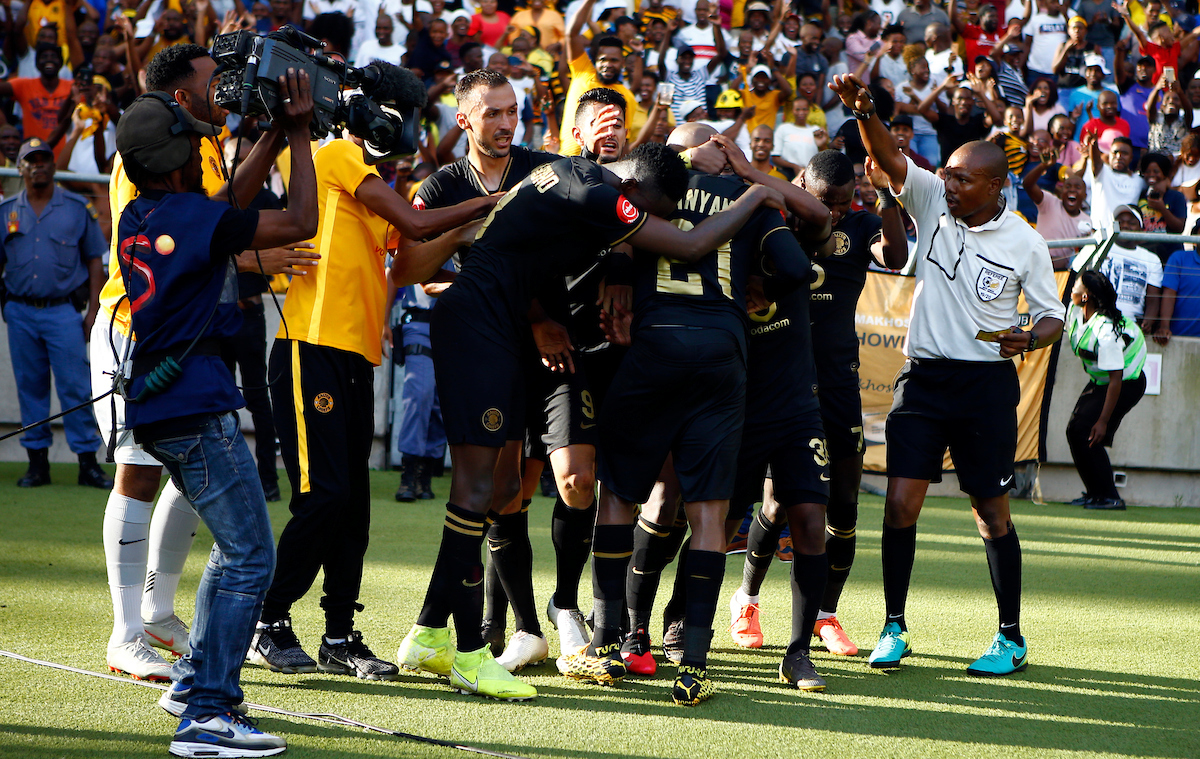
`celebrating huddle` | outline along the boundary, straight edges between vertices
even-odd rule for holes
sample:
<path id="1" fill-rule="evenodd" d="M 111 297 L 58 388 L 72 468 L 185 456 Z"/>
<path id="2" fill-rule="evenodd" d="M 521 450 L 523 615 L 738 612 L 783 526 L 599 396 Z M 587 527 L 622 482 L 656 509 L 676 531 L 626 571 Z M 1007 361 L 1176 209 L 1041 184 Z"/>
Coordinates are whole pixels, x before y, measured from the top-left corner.
<path id="1" fill-rule="evenodd" d="M 764 504 L 751 523 L 742 585 L 731 602 L 731 633 L 739 646 L 762 646 L 757 596 L 783 525 L 792 530 L 792 636 L 779 667 L 781 681 L 807 692 L 826 688 L 808 653 L 814 636 L 834 655 L 858 653 L 835 614 L 853 560 L 863 445 L 853 314 L 871 262 L 899 269 L 909 258 L 901 206 L 917 226 L 917 287 L 908 352 L 887 429 L 889 482 L 882 547 L 887 618 L 869 665 L 892 669 L 913 651 L 904 614 L 920 504 L 949 447 L 985 544 L 1001 621 L 996 637 L 968 673 L 1001 676 L 1026 668 L 1028 648 L 1019 626 L 1021 553 L 1007 504 L 1016 444 L 1017 380 L 1010 358 L 1057 340 L 1063 320 L 1045 242 L 1004 205 L 1005 153 L 992 143 L 970 142 L 950 156 L 944 182 L 903 156 L 857 77 L 837 77 L 831 85 L 858 120 L 883 214 L 849 210 L 856 180 L 851 162 L 836 150 L 818 153 L 795 185 L 759 171 L 731 140 L 703 124 L 684 124 L 662 143 L 625 149 L 625 99 L 604 86 L 582 93 L 572 118 L 581 156 L 564 158 L 511 145 L 518 107 L 505 76 L 482 69 L 459 79 L 457 125 L 468 135 L 468 155 L 430 177 L 410 207 L 365 163 L 355 142 L 336 139 L 308 157 L 303 124 L 311 102 L 305 77 L 288 77 L 285 126 L 293 144 L 289 211 L 238 211 L 201 196 L 203 136 L 216 130 L 182 106 L 205 71 L 186 58 L 179 84 L 139 100 L 147 125 L 117 133 L 126 173 L 141 194 L 121 214 L 120 272 L 139 344 L 124 421 L 152 461 L 161 462 L 216 538 L 187 652 L 160 704 L 182 718 L 171 752 L 197 756 L 215 742 L 235 755 L 271 755 L 286 745 L 243 720 L 238 676 L 241 658 L 283 673 L 319 671 L 389 680 L 402 668 L 444 677 L 458 691 L 504 700 L 529 701 L 537 690 L 512 674 L 550 656 L 532 588 L 527 506 L 546 463 L 560 489 L 551 522 L 558 578 L 546 612 L 560 639 L 558 670 L 570 679 L 606 685 L 657 671 L 650 616 L 664 569 L 679 565 L 660 640 L 664 657 L 678 667 L 670 696 L 676 704 L 698 705 L 717 690 L 707 666 L 729 541 L 755 502 Z M 430 343 L 453 469 L 440 546 L 422 607 L 391 663 L 373 654 L 354 624 L 369 529 L 370 374 L 378 354 L 388 276 L 394 285 L 444 282 L 430 318 Z M 316 241 L 319 276 L 296 278 L 271 357 L 272 392 L 292 495 L 291 518 L 273 553 L 261 490 L 246 479 L 248 453 L 236 427 L 237 392 L 202 337 L 233 324 L 222 290 L 239 250 Z M 326 630 L 314 661 L 291 627 L 290 608 L 307 593 L 323 569 Z M 156 276 L 195 306 L 182 322 L 152 288 Z M 183 367 L 186 381 L 160 390 L 150 370 L 170 357 Z M 166 206 L 182 208 L 207 231 L 186 242 Z M 577 587 L 592 557 L 592 631 L 586 625 Z M 400 106 L 420 107 L 422 90 L 416 88 L 396 94 Z M 1029 305 L 1031 330 L 1016 328 L 1021 294 Z M 400 245 L 388 275 L 377 252 Z M 505 644 L 506 607 L 514 609 L 516 632 Z M 181 243 L 174 254 L 160 245 L 173 234 Z M 266 164 L 252 152 L 243 172 Z M 109 665 L 136 674 L 137 660 Z M 179 126 L 161 145 L 157 132 Z"/>

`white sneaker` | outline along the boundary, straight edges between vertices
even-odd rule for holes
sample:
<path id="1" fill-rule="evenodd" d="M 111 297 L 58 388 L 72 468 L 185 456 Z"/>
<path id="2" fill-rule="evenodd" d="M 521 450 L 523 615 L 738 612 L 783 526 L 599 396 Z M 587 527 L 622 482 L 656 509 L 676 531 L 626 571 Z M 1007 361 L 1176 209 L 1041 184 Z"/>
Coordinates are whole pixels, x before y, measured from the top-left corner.
<path id="1" fill-rule="evenodd" d="M 138 636 L 132 641 L 109 646 L 107 650 L 107 665 L 111 671 L 130 675 L 135 679 L 164 682 L 170 681 L 171 665 L 146 644 L 142 636 Z"/>
<path id="2" fill-rule="evenodd" d="M 249 719 L 238 715 L 226 714 L 213 716 L 204 720 L 183 720 L 177 729 L 169 749 L 171 755 L 185 757 L 263 757 L 276 755 L 285 752 L 287 745 L 283 738 L 259 731 Z"/>
<path id="3" fill-rule="evenodd" d="M 187 706 L 191 688 L 183 688 L 177 683 L 172 683 L 171 687 L 164 691 L 157 702 L 159 706 L 173 716 L 181 718 Z M 241 715 L 248 714 L 248 709 L 244 702 L 232 706 L 232 710 Z"/>
<path id="4" fill-rule="evenodd" d="M 548 602 L 547 611 L 547 616 L 551 624 L 558 630 L 560 638 L 560 652 L 563 657 L 576 653 L 590 643 L 591 639 L 583 616 L 578 609 L 561 609 L 556 606 L 552 595 Z"/>
<path id="5" fill-rule="evenodd" d="M 501 656 L 496 658 L 496 662 L 502 666 L 511 673 L 531 665 L 539 664 L 547 658 L 549 653 L 548 644 L 544 636 L 533 634 L 523 630 L 519 630 L 513 635 Z"/>
<path id="6" fill-rule="evenodd" d="M 181 657 L 190 653 L 189 636 L 190 632 L 188 627 L 177 615 L 172 615 L 160 621 L 143 623 L 148 643 L 152 646 L 162 649 L 171 651 Z"/>

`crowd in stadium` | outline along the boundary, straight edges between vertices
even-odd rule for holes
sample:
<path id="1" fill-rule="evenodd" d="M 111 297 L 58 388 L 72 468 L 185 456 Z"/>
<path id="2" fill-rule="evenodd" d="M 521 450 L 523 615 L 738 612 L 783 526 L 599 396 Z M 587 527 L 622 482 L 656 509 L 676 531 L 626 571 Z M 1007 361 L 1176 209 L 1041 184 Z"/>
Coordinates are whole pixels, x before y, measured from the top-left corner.
<path id="1" fill-rule="evenodd" d="M 1000 630 L 968 674 L 1003 677 L 1027 668 L 1027 642 L 1020 632 L 1021 548 L 1009 513 L 1019 388 L 1011 359 L 1063 339 L 1091 377 L 1066 431 L 1089 509 L 1123 509 L 1105 448 L 1145 390 L 1146 342 L 1200 335 L 1200 257 L 1184 244 L 1118 241 L 1063 294 L 1054 281 L 1078 248 L 1045 245 L 1100 232 L 1194 233 L 1200 215 L 1200 20 L 1195 3 L 1029 0 L 937 4 L 927 0 L 575 0 L 559 7 L 545 0 L 270 0 L 1 0 L 6 78 L 0 81 L 0 151 L 17 176 L 2 178 L 4 312 L 24 425 L 50 415 L 51 372 L 64 410 L 128 383 L 63 423 L 82 485 L 109 491 L 103 537 L 115 616 L 106 659 L 111 670 L 172 684 L 158 703 L 182 721 L 170 749 L 179 755 L 268 756 L 287 746 L 246 721 L 238 677 L 243 660 L 276 671 L 392 679 L 403 669 L 433 673 L 463 692 L 522 702 L 538 693 L 513 673 L 551 656 L 532 589 L 529 505 L 545 471 L 558 576 L 544 616 L 558 632 L 561 674 L 603 686 L 657 671 L 649 616 L 666 566 L 678 565 L 659 640 L 663 659 L 678 667 L 671 700 L 695 706 L 717 691 L 706 664 L 728 548 L 746 547 L 742 585 L 730 601 L 730 635 L 739 647 L 762 647 L 758 592 L 786 528 L 790 534 L 793 633 L 778 671 L 790 688 L 824 691 L 809 646 L 852 657 L 859 650 L 835 615 L 853 560 L 864 441 L 853 311 L 869 270 L 901 272 L 921 281 L 887 430 L 889 483 L 883 532 L 885 623 L 868 665 L 893 670 L 913 651 L 904 615 L 920 508 L 949 448 L 986 548 Z M 208 51 L 218 34 L 293 26 L 322 41 L 325 55 L 386 72 L 376 97 L 418 120 L 414 153 L 373 162 L 350 133 L 310 141 L 311 79 L 292 70 L 278 81 L 282 100 L 270 119 L 227 112 L 212 101 L 220 70 Z M 392 662 L 372 652 L 355 624 L 369 533 L 375 366 L 404 363 L 398 443 L 402 474 L 396 501 L 430 500 L 448 446 L 452 463 L 445 523 L 425 602 Z M 175 613 L 175 594 L 200 520 L 215 535 L 191 630 Z M 323 572 L 324 633 L 313 659 L 290 615 Z M 50 426 L 38 425 L 21 439 L 31 461 L 20 487 L 49 484 Z M 276 441 L 291 485 L 290 517 L 276 547 L 265 505 L 281 499 Z M 247 406 L 258 446 L 251 458 L 233 412 Z M 591 560 L 594 601 L 588 618 L 577 589 Z M 278 295 L 282 323 L 268 354 L 267 315 Z M 117 464 L 115 480 L 99 465 L 98 450 Z"/>

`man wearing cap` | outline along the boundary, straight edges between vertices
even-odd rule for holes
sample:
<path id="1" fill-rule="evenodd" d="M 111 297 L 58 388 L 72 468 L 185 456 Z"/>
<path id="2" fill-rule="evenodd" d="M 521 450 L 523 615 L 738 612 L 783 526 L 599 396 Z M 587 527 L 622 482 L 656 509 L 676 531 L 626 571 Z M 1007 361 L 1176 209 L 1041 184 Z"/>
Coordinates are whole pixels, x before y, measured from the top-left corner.
<path id="1" fill-rule="evenodd" d="M 1156 63 L 1151 56 L 1141 56 L 1136 62 L 1134 78 L 1131 82 L 1125 70 L 1124 57 L 1120 56 L 1116 70 L 1116 82 L 1120 90 L 1120 115 L 1128 122 L 1130 129 L 1129 136 L 1136 150 L 1145 150 L 1148 144 L 1149 123 L 1146 107 L 1146 102 L 1154 88 Z"/>
<path id="2" fill-rule="evenodd" d="M 936 169 L 925 157 L 911 149 L 910 144 L 914 134 L 913 125 L 913 118 L 907 114 L 899 114 L 893 118 L 889 125 L 889 129 L 901 153 L 912 160 L 918 167 L 932 172 Z"/>
<path id="3" fill-rule="evenodd" d="M 677 123 L 682 123 L 685 119 L 686 114 L 680 112 L 681 105 L 690 100 L 704 101 L 709 70 L 718 66 L 720 62 L 717 58 L 710 59 L 703 71 L 694 71 L 695 55 L 694 49 L 687 45 L 677 48 L 674 71 L 669 66 L 667 60 L 667 51 L 671 42 L 671 35 L 665 35 L 660 45 L 658 60 L 658 72 L 659 80 L 673 87 L 671 109 Z"/>
<path id="4" fill-rule="evenodd" d="M 1096 101 L 1102 92 L 1107 90 L 1117 92 L 1116 86 L 1104 82 L 1109 73 L 1105 60 L 1101 54 L 1096 52 L 1084 53 L 1083 60 L 1082 85 L 1070 90 L 1060 90 L 1060 101 L 1065 109 L 1070 112 L 1080 105 L 1086 107 L 1087 103 Z"/>
<path id="5" fill-rule="evenodd" d="M 139 444 L 166 468 L 213 535 L 215 543 L 199 586 L 190 650 L 172 669 L 174 701 L 187 702 L 181 710 L 167 709 L 183 717 L 170 747 L 177 756 L 269 756 L 285 750 L 285 740 L 258 731 L 240 714 L 240 670 L 275 563 L 272 532 L 256 464 L 241 434 L 236 410 L 245 403 L 220 354 L 220 340 L 233 336 L 240 327 L 234 256 L 247 249 L 263 249 L 308 239 L 316 232 L 317 202 L 306 117 L 313 107 L 306 73 L 280 77 L 291 155 L 288 210 L 282 211 L 239 210 L 204 195 L 200 144 L 204 135 L 215 136 L 219 128 L 194 117 L 167 93 L 155 91 L 139 98 L 127 109 L 116 133 L 124 170 L 140 194 L 123 209 L 115 236 L 120 242 L 116 252 L 131 304 L 131 327 L 138 336 L 122 385 L 126 401 L 125 422 Z"/>
<path id="6" fill-rule="evenodd" d="M 726 90 L 719 95 L 715 103 L 716 120 L 701 120 L 734 140 L 746 156 L 750 154 L 750 145 L 749 132 L 745 125 L 753 114 L 744 106 L 743 96 L 735 90 Z M 685 122 L 689 112 L 684 112 Z"/>
<path id="7" fill-rule="evenodd" d="M 1086 39 L 1101 55 L 1109 72 L 1113 70 L 1115 47 L 1123 26 L 1122 21 L 1113 0 L 1081 0 L 1075 7 L 1075 12 L 1087 22 L 1088 26 Z M 1111 82 L 1111 73 L 1105 76 Z"/>
<path id="8" fill-rule="evenodd" d="M 1159 256 L 1135 243 L 1118 239 L 1110 249 L 1099 270 L 1112 284 L 1117 296 L 1116 303 L 1122 315 L 1138 323 L 1147 331 L 1151 330 L 1158 320 L 1164 268 Z M 1121 204 L 1114 209 L 1114 220 L 1121 231 L 1136 232 L 1144 231 L 1143 216 L 1136 206 Z"/>
<path id="9" fill-rule="evenodd" d="M 103 283 L 102 258 L 106 244 L 96 220 L 96 212 L 85 198 L 54 185 L 55 159 L 49 144 L 35 136 L 20 147 L 17 163 L 25 188 L 0 204 L 6 229 L 0 248 L 0 270 L 5 275 L 0 289 L 23 426 L 50 416 L 50 370 L 63 410 L 85 403 L 90 399 L 86 342 L 97 313 L 98 294 Z M 102 442 L 91 410 L 86 407 L 63 417 L 68 444 L 79 460 L 78 484 L 108 490 L 114 483 L 97 464 L 96 453 Z M 48 452 L 53 438 L 49 423 L 30 430 L 20 440 L 30 460 L 29 470 L 16 482 L 22 488 L 50 484 Z M 82 321 L 79 312 L 85 304 L 87 311 Z"/>
<path id="10" fill-rule="evenodd" d="M 1087 23 L 1081 16 L 1075 15 L 1068 22 L 1068 37 L 1058 48 L 1054 56 L 1053 73 L 1058 76 L 1057 84 L 1060 91 L 1084 85 L 1085 57 L 1092 53 L 1092 44 L 1086 41 Z"/>
<path id="11" fill-rule="evenodd" d="M 886 425 L 888 482 L 882 540 L 886 618 L 883 630 L 868 663 L 875 668 L 897 668 L 913 650 L 904 615 L 916 546 L 916 525 L 930 482 L 941 480 L 944 454 L 949 447 L 961 488 L 968 494 L 987 557 L 999 614 L 999 629 L 988 648 L 966 671 L 973 676 L 1001 676 L 1026 669 L 1028 645 L 1020 630 L 1021 548 L 1010 515 L 1008 492 L 1013 482 L 1020 390 L 1012 358 L 1056 341 L 1062 332 L 1064 314 L 1045 241 L 1030 226 L 1007 208 L 1001 192 L 1009 171 L 1003 149 L 984 141 L 968 142 L 950 155 L 944 167 L 945 179 L 920 170 L 896 148 L 865 86 L 854 76 L 837 77 L 831 87 L 853 112 L 870 157 L 886 175 L 897 199 L 913 219 L 918 234 L 915 272 L 919 296 L 914 300 L 905 350 L 908 360 L 896 383 L 895 400 Z M 1018 329 L 1018 298 L 1023 295 L 1028 305 L 1030 330 Z"/>

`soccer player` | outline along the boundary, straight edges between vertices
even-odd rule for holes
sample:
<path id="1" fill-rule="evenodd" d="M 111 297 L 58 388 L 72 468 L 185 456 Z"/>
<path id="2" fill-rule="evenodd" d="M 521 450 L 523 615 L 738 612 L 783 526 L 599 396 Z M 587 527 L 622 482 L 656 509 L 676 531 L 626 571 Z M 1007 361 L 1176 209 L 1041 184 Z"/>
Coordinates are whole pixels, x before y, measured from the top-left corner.
<path id="1" fill-rule="evenodd" d="M 389 679 L 399 673 L 396 666 L 375 656 L 354 626 L 370 523 L 369 460 L 373 431 L 374 367 L 379 365 L 387 288 L 384 269 L 385 251 L 397 247 L 399 234 L 413 241 L 435 236 L 484 214 L 496 199 L 480 198 L 438 211 L 418 212 L 367 164 L 361 138 L 332 140 L 315 153 L 321 227 L 315 239 L 322 258 L 313 276 L 292 282 L 270 359 L 272 403 L 284 461 L 292 489 L 291 516 L 280 537 L 276 570 L 248 658 L 253 663 L 284 673 L 321 671 L 370 679 Z M 291 625 L 290 607 L 307 593 L 323 569 L 325 632 L 315 662 L 303 649 Z M 425 104 L 425 89 L 410 71 L 377 61 L 385 75 L 372 97 L 405 111 Z M 419 254 L 402 249 L 391 268 L 394 282 L 405 284 Z"/>
<path id="2" fill-rule="evenodd" d="M 815 156 L 798 181 L 830 210 L 834 224 L 835 250 L 814 265 L 810 313 L 822 422 L 830 465 L 825 550 L 828 563 L 828 579 L 813 632 L 832 654 L 854 656 L 858 650 L 836 618 L 838 603 L 852 566 L 856 547 L 857 502 L 863 462 L 864 438 L 858 375 L 859 344 L 854 325 L 856 305 L 865 283 L 869 264 L 873 261 L 893 270 L 905 266 L 908 250 L 901 213 L 885 187 L 879 191 L 887 206 L 879 217 L 866 211 L 851 211 L 856 181 L 852 162 L 838 151 L 826 150 Z M 774 510 L 765 508 L 750 525 L 743 585 L 730 601 L 732 638 L 742 647 L 762 646 L 758 593 L 786 521 L 775 518 Z"/>
<path id="3" fill-rule="evenodd" d="M 728 245 L 717 246 L 697 262 L 682 261 L 675 255 L 635 256 L 633 343 L 612 385 L 600 422 L 599 475 L 606 488 L 593 543 L 598 594 L 595 603 L 596 628 L 591 644 L 559 667 L 568 677 L 608 684 L 622 678 L 627 668 L 618 653 L 623 588 L 618 583 L 610 590 L 602 574 L 601 558 L 616 560 L 634 550 L 633 505 L 648 500 L 666 457 L 670 453 L 693 535 L 688 560 L 688 594 L 683 658 L 671 695 L 675 703 L 693 705 L 710 697 L 715 689 L 705 670 L 712 624 L 724 568 L 725 528 L 745 410 L 746 332 L 745 289 L 752 258 L 763 252 L 782 275 L 799 283 L 805 276 L 803 257 L 790 233 L 778 237 L 791 245 L 774 245 L 775 232 L 786 229 L 782 216 L 764 209 L 755 214 Z M 763 186 L 748 189 L 741 179 L 693 174 L 672 222 L 686 230 Z"/>
<path id="4" fill-rule="evenodd" d="M 1056 341 L 1062 333 L 1064 309 L 1056 288 L 1046 241 L 1006 207 L 1001 192 L 1009 171 L 1003 150 L 989 142 L 973 141 L 953 152 L 945 167 L 945 180 L 919 169 L 899 152 L 889 131 L 877 114 L 868 90 L 855 76 L 837 76 L 831 87 L 858 120 L 862 139 L 873 161 L 887 175 L 899 201 L 912 218 L 918 233 L 917 287 L 906 344 L 908 360 L 896 383 L 895 400 L 887 422 L 888 481 L 882 544 L 886 622 L 869 664 L 876 668 L 895 668 L 913 652 L 904 614 L 915 550 L 916 523 L 930 482 L 941 480 L 943 456 L 949 447 L 962 489 L 969 495 L 977 526 L 983 539 L 999 613 L 999 630 L 984 654 L 968 667 L 967 674 L 998 677 L 1026 669 L 1029 649 L 1020 629 L 1021 549 L 1010 515 L 1008 492 L 1012 484 L 1016 442 L 1016 409 L 1021 393 L 1011 358 Z M 1018 328 L 1018 297 L 1024 294 L 1033 328 L 1025 332 Z"/>
<path id="5" fill-rule="evenodd" d="M 564 56 L 570 70 L 570 85 L 566 95 L 564 114 L 574 114 L 582 94 L 599 86 L 617 91 L 626 101 L 626 113 L 633 113 L 637 107 L 637 99 L 630 89 L 620 81 L 625 61 L 624 44 L 619 37 L 607 35 L 601 36 L 590 42 L 582 33 L 585 23 L 590 19 L 595 0 L 584 0 L 572 18 L 564 40 Z M 560 152 L 565 155 L 578 155 L 581 147 L 573 137 L 574 122 L 569 117 L 563 119 L 560 129 Z M 641 83 L 644 62 L 641 54 L 636 54 L 633 58 L 630 82 Z M 594 52 L 594 59 L 588 56 Z"/>
<path id="6" fill-rule="evenodd" d="M 171 478 L 156 499 L 163 472 L 161 463 L 142 449 L 124 423 L 124 400 L 115 394 L 94 405 L 100 429 L 108 437 L 116 464 L 115 484 L 108 498 L 103 521 L 103 542 L 115 620 L 106 655 L 109 668 L 141 679 L 166 680 L 171 667 L 151 646 L 187 655 L 189 630 L 175 613 L 174 598 L 200 517 Z M 226 112 L 213 104 L 215 61 L 198 45 L 181 44 L 167 48 L 154 57 L 145 69 L 147 89 L 171 94 L 186 111 L 202 122 L 223 126 Z M 90 346 L 92 392 L 97 395 L 111 389 L 116 366 L 137 343 L 130 326 L 129 300 L 116 253 L 119 238 L 114 232 L 110 249 L 109 277 L 100 294 L 100 313 L 92 328 Z M 261 188 L 294 117 L 281 113 L 275 130 L 259 141 L 236 174 L 238 206 L 246 207 Z M 259 251 L 246 251 L 236 257 L 239 271 L 260 271 L 269 275 L 283 272 L 302 278 L 314 255 L 291 246 Z M 215 137 L 201 138 L 201 163 L 204 191 L 215 200 L 223 200 L 231 194 Z M 121 153 L 116 154 L 110 182 L 111 219 L 119 230 L 121 213 L 138 192 L 124 171 Z M 183 701 L 177 701 L 175 715 L 181 711 Z M 298 117 L 306 124 L 310 113 Z"/>
<path id="7" fill-rule="evenodd" d="M 505 195 L 489 217 L 455 281 L 435 306 L 432 327 L 435 366 L 454 469 L 441 548 L 422 611 L 397 655 L 405 665 L 449 677 L 453 688 L 505 700 L 527 700 L 537 695 L 534 688 L 515 679 L 493 659 L 480 634 L 482 567 L 479 554 L 484 534 L 486 512 L 494 501 L 508 503 L 519 493 L 519 478 L 493 483 L 496 464 L 508 442 L 523 439 L 524 371 L 520 347 L 528 328 L 527 312 L 537 287 L 555 277 L 583 270 L 600 252 L 627 239 L 636 246 L 694 261 L 730 238 L 764 200 L 779 204 L 777 193 L 756 187 L 725 211 L 686 232 L 650 214 L 669 215 L 686 190 L 686 172 L 680 159 L 665 146 L 647 143 L 607 169 L 578 157 L 545 164 Z M 459 651 L 449 644 L 448 619 L 454 613 Z M 478 381 L 480 366 L 488 367 L 486 383 Z"/>

